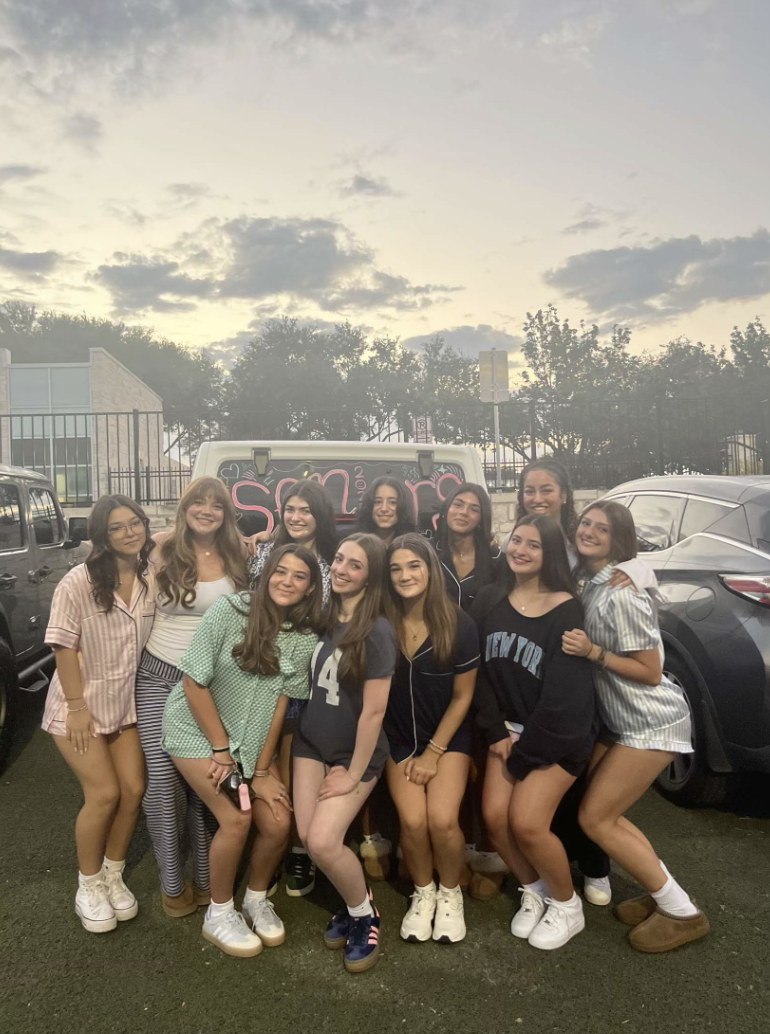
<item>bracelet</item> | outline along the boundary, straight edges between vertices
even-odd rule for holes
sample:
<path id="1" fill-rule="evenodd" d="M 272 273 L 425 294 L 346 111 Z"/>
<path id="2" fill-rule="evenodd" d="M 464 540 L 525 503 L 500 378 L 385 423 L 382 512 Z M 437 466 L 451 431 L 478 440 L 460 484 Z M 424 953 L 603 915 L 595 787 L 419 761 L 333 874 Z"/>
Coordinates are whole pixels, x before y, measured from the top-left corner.
<path id="1" fill-rule="evenodd" d="M 434 742 L 431 738 L 428 745 L 434 749 L 437 752 L 442 755 L 448 751 L 448 747 L 443 747 Z"/>
<path id="2" fill-rule="evenodd" d="M 67 707 L 67 713 L 77 713 L 88 709 L 88 706 L 84 704 L 81 708 L 75 708 L 75 709 Z"/>
<path id="3" fill-rule="evenodd" d="M 254 777 L 259 778 L 266 778 L 271 774 L 269 769 L 259 770 L 255 769 L 254 773 Z"/>
<path id="4" fill-rule="evenodd" d="M 604 670 L 606 667 L 606 660 L 608 651 L 604 648 L 598 646 L 599 652 L 593 662 L 598 665 L 600 665 Z"/>
<path id="5" fill-rule="evenodd" d="M 225 752 L 229 753 L 229 745 L 228 747 L 220 748 L 211 748 L 211 753 L 215 754 L 218 753 L 223 753 Z"/>
<path id="6" fill-rule="evenodd" d="M 68 703 L 75 702 L 75 701 L 84 699 L 84 698 L 81 694 L 80 696 L 72 698 L 66 698 L 65 696 L 65 701 Z"/>

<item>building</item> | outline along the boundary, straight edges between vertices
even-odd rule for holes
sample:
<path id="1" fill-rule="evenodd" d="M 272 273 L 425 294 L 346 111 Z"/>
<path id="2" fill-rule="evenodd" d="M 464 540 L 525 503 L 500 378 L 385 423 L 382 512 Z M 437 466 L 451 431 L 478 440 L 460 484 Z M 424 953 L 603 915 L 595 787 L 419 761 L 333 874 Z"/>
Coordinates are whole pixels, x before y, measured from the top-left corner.
<path id="1" fill-rule="evenodd" d="M 87 363 L 35 363 L 13 362 L 9 350 L 0 347 L 0 462 L 32 468 L 51 478 L 62 503 L 89 504 L 102 493 L 121 492 L 136 497 L 137 477 L 149 477 L 149 471 L 170 466 L 164 454 L 163 399 L 103 348 L 90 348 Z"/>

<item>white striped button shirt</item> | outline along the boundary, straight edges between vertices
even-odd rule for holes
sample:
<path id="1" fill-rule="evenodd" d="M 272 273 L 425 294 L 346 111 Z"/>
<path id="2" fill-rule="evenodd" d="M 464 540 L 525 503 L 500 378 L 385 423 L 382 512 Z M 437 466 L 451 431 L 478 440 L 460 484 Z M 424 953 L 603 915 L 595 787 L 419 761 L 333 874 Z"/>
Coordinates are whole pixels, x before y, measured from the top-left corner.
<path id="1" fill-rule="evenodd" d="M 45 640 L 46 644 L 75 649 L 79 652 L 84 700 L 93 719 L 95 732 L 106 734 L 136 722 L 135 695 L 135 679 L 142 651 L 150 635 L 155 609 L 154 575 L 151 570 L 145 575 L 148 590 L 136 579 L 130 605 L 126 605 L 116 592 L 114 607 L 108 612 L 96 604 L 91 593 L 92 585 L 84 563 L 70 570 L 59 583 L 54 593 Z M 66 719 L 67 707 L 57 671 L 49 687 L 42 724 L 43 729 L 58 733 Z"/>
<path id="2" fill-rule="evenodd" d="M 594 670 L 598 707 L 602 723 L 613 739 L 631 746 L 682 752 L 691 752 L 691 730 L 689 709 L 682 690 L 664 676 L 658 686 L 644 685 L 597 666 Z M 655 611 L 649 595 L 632 587 L 610 588 L 608 584 L 614 569 L 612 565 L 608 565 L 584 585 L 581 598 L 584 609 L 586 634 L 592 642 L 616 654 L 657 649 L 663 663 L 664 651 Z"/>

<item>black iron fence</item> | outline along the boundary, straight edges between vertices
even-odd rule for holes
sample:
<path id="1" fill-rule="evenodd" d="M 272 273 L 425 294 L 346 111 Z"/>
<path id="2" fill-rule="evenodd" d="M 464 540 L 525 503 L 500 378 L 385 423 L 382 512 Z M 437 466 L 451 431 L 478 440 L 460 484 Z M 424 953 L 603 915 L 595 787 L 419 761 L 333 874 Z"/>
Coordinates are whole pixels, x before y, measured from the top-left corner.
<path id="1" fill-rule="evenodd" d="M 64 505 L 88 505 L 101 494 L 121 492 L 145 504 L 176 502 L 185 487 L 202 440 L 308 440 L 425 441 L 471 445 L 480 450 L 489 488 L 514 489 L 523 466 L 534 456 L 555 455 L 569 468 L 575 487 L 608 488 L 632 478 L 669 473 L 738 474 L 770 473 L 770 401 L 750 398 L 630 399 L 575 401 L 564 403 L 512 400 L 499 406 L 500 437 L 499 479 L 495 454 L 492 405 L 452 403 L 433 414 L 412 414 L 403 409 L 373 414 L 316 411 L 296 414 L 280 425 L 262 418 L 257 404 L 251 412 L 200 416 L 137 411 L 105 413 L 12 414 L 0 416 L 0 462 L 37 469 L 51 478 Z"/>

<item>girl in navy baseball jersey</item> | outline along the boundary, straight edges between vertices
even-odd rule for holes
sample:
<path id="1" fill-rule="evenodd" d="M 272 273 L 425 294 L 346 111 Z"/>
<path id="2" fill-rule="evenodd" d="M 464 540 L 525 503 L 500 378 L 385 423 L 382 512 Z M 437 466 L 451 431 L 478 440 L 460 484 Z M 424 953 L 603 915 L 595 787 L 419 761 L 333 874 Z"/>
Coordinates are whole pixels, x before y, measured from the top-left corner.
<path id="1" fill-rule="evenodd" d="M 401 925 L 401 938 L 412 942 L 433 940 L 443 944 L 462 941 L 466 933 L 460 877 L 465 847 L 458 814 L 468 778 L 473 736 L 469 712 L 480 658 L 477 632 L 473 621 L 446 596 L 438 555 L 424 537 L 412 533 L 396 538 L 389 549 L 390 605 L 400 649 L 384 723 L 390 748 L 386 771 L 389 789 L 399 814 L 403 857 L 415 885 L 409 909 Z M 433 879 L 434 868 L 439 872 L 438 894 Z"/>
<path id="2" fill-rule="evenodd" d="M 356 533 L 341 541 L 331 568 L 332 596 L 326 632 L 314 653 L 311 665 L 312 688 L 310 701 L 301 716 L 293 744 L 294 807 L 298 832 L 310 855 L 338 890 L 346 906 L 330 920 L 323 940 L 330 949 L 344 948 L 345 967 L 352 972 L 368 969 L 377 962 L 380 918 L 367 891 L 361 864 L 344 842 L 348 827 L 372 791 L 388 758 L 388 744 L 382 725 L 396 659 L 396 643 L 393 629 L 383 615 L 386 572 L 386 550 L 378 536 Z"/>

